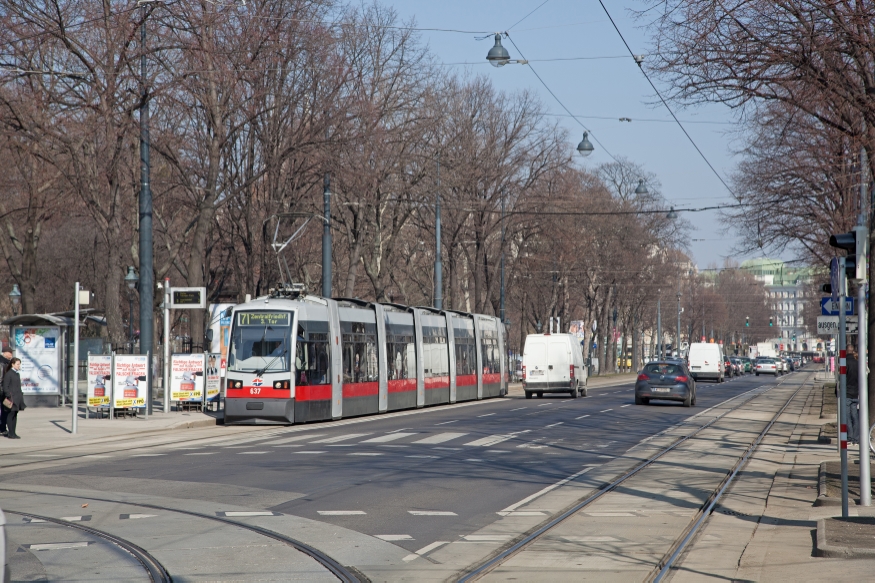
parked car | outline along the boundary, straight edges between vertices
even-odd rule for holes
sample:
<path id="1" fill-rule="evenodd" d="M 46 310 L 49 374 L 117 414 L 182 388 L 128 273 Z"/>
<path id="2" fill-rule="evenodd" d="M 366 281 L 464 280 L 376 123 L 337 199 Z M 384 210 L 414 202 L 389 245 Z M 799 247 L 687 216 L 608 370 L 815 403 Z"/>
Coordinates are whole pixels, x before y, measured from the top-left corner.
<path id="1" fill-rule="evenodd" d="M 724 357 L 724 368 L 725 376 L 729 378 L 736 376 L 735 368 L 730 358 L 728 357 Z"/>
<path id="2" fill-rule="evenodd" d="M 755 372 L 756 376 L 763 374 L 771 374 L 777 377 L 781 374 L 780 366 L 776 359 L 765 357 L 759 357 L 756 361 Z"/>
<path id="3" fill-rule="evenodd" d="M 693 378 L 697 381 L 705 379 L 709 379 L 719 383 L 724 381 L 725 373 L 722 348 L 719 344 L 709 343 L 691 343 L 688 357 L 689 363 L 689 369 Z"/>
<path id="4" fill-rule="evenodd" d="M 753 372 L 753 362 L 751 358 L 745 357 L 740 357 L 744 367 L 744 372 L 748 374 Z"/>
<path id="5" fill-rule="evenodd" d="M 533 393 L 542 398 L 544 393 L 569 393 L 572 398 L 587 395 L 587 372 L 583 362 L 582 351 L 577 337 L 571 334 L 531 334 L 526 337 L 523 355 L 522 372 L 524 390 L 526 398 L 532 398 Z"/>
<path id="6" fill-rule="evenodd" d="M 681 401 L 685 407 L 690 407 L 696 404 L 696 388 L 695 381 L 683 361 L 671 360 L 673 361 L 660 361 L 647 364 L 639 373 L 635 387 L 635 405 L 646 405 L 653 399 L 664 400 Z"/>

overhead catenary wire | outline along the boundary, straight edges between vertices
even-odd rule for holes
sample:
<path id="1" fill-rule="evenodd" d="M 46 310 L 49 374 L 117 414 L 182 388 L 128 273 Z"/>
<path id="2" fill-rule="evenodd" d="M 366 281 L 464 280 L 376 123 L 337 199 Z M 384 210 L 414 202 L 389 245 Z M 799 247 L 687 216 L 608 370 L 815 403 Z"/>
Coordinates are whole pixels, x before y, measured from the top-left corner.
<path id="1" fill-rule="evenodd" d="M 692 145 L 714 174 L 721 182 L 728 192 L 738 199 L 738 197 L 722 176 L 716 169 L 704 153 L 696 143 L 676 115 L 643 67 L 643 63 L 640 59 L 635 59 L 638 67 L 649 84 L 656 93 L 662 103 Z M 599 3 L 631 56 L 635 58 L 635 55 L 607 8 L 602 0 L 598 0 Z"/>

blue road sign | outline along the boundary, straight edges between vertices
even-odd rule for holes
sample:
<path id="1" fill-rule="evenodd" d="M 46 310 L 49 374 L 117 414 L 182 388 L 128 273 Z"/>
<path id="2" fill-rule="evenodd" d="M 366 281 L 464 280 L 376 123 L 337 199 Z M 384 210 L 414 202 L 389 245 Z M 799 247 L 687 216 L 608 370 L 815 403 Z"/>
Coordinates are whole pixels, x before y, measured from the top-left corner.
<path id="1" fill-rule="evenodd" d="M 831 297 L 823 297 L 821 300 L 822 315 L 827 316 L 833 315 L 837 317 L 840 313 L 839 308 L 839 300 L 835 300 Z M 851 297 L 845 297 L 845 315 L 853 315 L 855 312 L 855 298 Z"/>

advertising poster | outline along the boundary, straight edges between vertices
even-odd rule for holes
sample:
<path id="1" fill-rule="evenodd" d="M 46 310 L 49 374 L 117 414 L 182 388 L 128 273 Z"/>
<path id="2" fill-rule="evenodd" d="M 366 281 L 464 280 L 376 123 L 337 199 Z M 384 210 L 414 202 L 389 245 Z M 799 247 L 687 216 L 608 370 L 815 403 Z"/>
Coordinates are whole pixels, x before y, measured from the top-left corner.
<path id="1" fill-rule="evenodd" d="M 174 354 L 171 360 L 170 383 L 172 400 L 183 402 L 199 402 L 203 400 L 204 382 L 204 354 Z"/>
<path id="2" fill-rule="evenodd" d="M 221 387 L 220 354 L 216 353 L 209 353 L 207 361 L 207 369 L 205 374 L 206 400 L 210 402 L 218 401 Z"/>
<path id="3" fill-rule="evenodd" d="M 113 373 L 113 408 L 145 408 L 148 391 L 147 383 L 148 355 L 116 355 Z"/>
<path id="4" fill-rule="evenodd" d="M 225 316 L 224 312 L 237 304 L 227 303 L 220 303 L 218 304 L 210 304 L 210 327 L 213 331 L 213 340 L 210 347 L 210 352 L 215 352 L 219 354 L 219 362 L 224 363 L 227 358 L 228 347 L 230 340 L 230 332 L 232 320 L 231 315 Z M 224 366 L 220 366 L 220 375 L 224 376 Z"/>
<path id="5" fill-rule="evenodd" d="M 88 355 L 87 364 L 87 407 L 109 408 L 110 403 L 111 393 L 112 355 Z"/>
<path id="6" fill-rule="evenodd" d="M 60 394 L 60 353 L 61 343 L 59 327 L 15 327 L 14 335 L 15 356 L 21 359 L 21 386 L 23 394 Z"/>

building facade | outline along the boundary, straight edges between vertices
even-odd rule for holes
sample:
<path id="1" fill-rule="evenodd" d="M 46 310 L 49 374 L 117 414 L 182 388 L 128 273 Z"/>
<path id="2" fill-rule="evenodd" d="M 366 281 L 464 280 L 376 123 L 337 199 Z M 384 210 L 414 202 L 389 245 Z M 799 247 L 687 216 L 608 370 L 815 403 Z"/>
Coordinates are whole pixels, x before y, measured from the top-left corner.
<path id="1" fill-rule="evenodd" d="M 782 260 L 762 258 L 744 261 L 741 266 L 758 280 L 764 282 L 775 329 L 774 337 L 780 338 L 786 350 L 797 351 L 809 349 L 807 345 L 814 339 L 803 316 L 806 302 L 817 301 L 817 297 L 806 297 L 806 289 L 812 278 L 812 269 L 807 267 L 789 267 Z"/>

